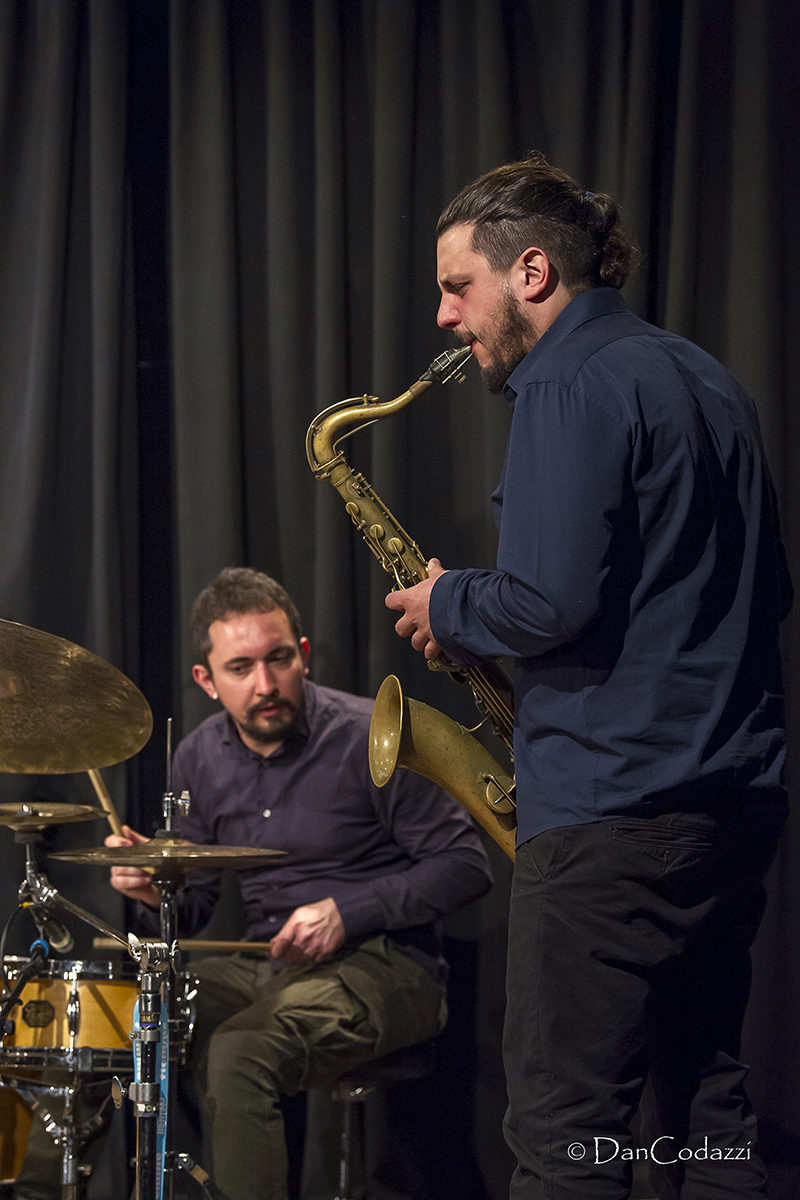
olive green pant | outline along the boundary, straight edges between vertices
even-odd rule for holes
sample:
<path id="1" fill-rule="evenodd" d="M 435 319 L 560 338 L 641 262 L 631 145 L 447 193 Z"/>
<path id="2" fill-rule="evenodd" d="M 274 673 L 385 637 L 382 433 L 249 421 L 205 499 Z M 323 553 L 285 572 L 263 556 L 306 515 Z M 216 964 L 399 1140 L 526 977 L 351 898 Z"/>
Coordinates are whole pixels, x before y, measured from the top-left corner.
<path id="1" fill-rule="evenodd" d="M 243 955 L 202 961 L 190 970 L 199 980 L 193 1060 L 202 1103 L 205 1151 L 216 1184 L 230 1200 L 286 1200 L 287 1160 L 279 1098 L 322 1085 L 364 1062 L 437 1035 L 446 1021 L 444 989 L 419 965 L 382 935 L 324 964 L 288 968 L 275 973 L 269 960 Z"/>

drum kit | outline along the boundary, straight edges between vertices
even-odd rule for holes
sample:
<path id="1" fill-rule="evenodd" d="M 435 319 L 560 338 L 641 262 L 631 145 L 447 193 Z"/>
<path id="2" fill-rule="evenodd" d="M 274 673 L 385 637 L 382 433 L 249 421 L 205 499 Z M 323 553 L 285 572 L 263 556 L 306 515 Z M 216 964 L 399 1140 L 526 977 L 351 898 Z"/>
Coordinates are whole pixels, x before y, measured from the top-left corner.
<path id="1" fill-rule="evenodd" d="M 5 931 L 0 942 L 0 1133 L 0 1169 L 5 1180 L 18 1171 L 31 1119 L 25 1105 L 38 1112 L 61 1154 L 61 1200 L 77 1200 L 82 1148 L 104 1119 L 101 1111 L 79 1124 L 75 1100 L 98 1097 L 102 1110 L 110 1099 L 119 1107 L 127 1095 L 136 1116 L 136 1200 L 170 1200 L 178 1168 L 192 1176 L 208 1198 L 220 1196 L 208 1174 L 189 1157 L 172 1149 L 169 1111 L 175 1068 L 186 1063 L 193 1025 L 192 985 L 181 967 L 176 918 L 176 895 L 185 873 L 200 867 L 254 867 L 277 855 L 278 851 L 191 843 L 172 834 L 172 817 L 188 808 L 189 797 L 172 795 L 170 731 L 167 738 L 167 782 L 163 802 L 164 825 L 148 843 L 114 847 L 101 846 L 53 854 L 54 858 L 96 866 L 133 865 L 149 871 L 161 895 L 159 938 L 143 939 L 120 931 L 62 896 L 38 867 L 35 848 L 49 825 L 107 818 L 115 834 L 123 831 L 98 770 L 129 758 L 143 747 L 152 733 L 152 716 L 146 700 L 133 683 L 108 662 L 59 637 L 0 619 L 0 772 L 27 774 L 88 773 L 102 807 L 40 802 L 0 804 L 0 825 L 8 826 L 26 850 L 25 877 L 18 890 L 18 909 L 30 912 L 39 933 L 26 958 L 5 956 Z M 68 961 L 49 956 L 71 950 L 73 938 L 56 914 L 69 913 L 103 934 L 94 944 L 125 947 L 132 960 L 124 963 Z M 48 1110 L 54 1099 L 62 1102 L 58 1121 Z M 213 949 L 238 949 L 238 943 L 207 943 Z"/>

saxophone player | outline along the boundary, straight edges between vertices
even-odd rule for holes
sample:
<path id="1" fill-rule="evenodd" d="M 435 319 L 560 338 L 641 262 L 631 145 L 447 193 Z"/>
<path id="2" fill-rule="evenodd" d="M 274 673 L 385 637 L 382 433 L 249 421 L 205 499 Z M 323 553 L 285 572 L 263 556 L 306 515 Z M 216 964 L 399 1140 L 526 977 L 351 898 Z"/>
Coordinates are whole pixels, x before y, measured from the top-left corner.
<path id="1" fill-rule="evenodd" d="M 590 192 L 537 155 L 493 170 L 464 188 L 443 212 L 438 225 L 439 325 L 470 345 L 489 391 L 502 394 L 514 410 L 503 475 L 493 499 L 500 533 L 496 571 L 450 570 L 432 561 L 428 579 L 385 600 L 399 615 L 396 630 L 430 659 L 441 652 L 464 665 L 501 653 L 515 657 L 515 750 L 518 832 L 510 921 L 505 1057 L 510 1102 L 504 1130 L 518 1161 L 511 1187 L 512 1200 L 625 1200 L 634 1158 L 647 1158 L 658 1198 L 766 1195 L 754 1117 L 743 1084 L 740 1037 L 750 978 L 749 950 L 764 910 L 763 884 L 785 817 L 783 705 L 778 630 L 793 597 L 753 401 L 721 365 L 693 344 L 632 316 L 619 292 L 637 258 L 610 195 Z M 643 1147 L 634 1146 L 629 1125 L 645 1094 Z"/>

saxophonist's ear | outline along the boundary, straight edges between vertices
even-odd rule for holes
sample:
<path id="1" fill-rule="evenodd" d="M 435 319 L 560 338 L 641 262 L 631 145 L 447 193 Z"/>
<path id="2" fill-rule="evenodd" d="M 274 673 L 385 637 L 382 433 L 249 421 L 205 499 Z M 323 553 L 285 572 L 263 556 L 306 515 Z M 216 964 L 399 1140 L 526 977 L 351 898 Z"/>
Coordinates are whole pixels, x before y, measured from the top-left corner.
<path id="1" fill-rule="evenodd" d="M 303 673 L 307 676 L 309 668 L 308 664 L 310 653 L 310 643 L 306 637 L 300 637 L 299 644 L 300 652 L 303 663 Z"/>
<path id="2" fill-rule="evenodd" d="M 512 268 L 513 282 L 517 284 L 519 299 L 527 301 L 535 301 L 548 292 L 548 285 L 557 281 L 557 275 L 546 253 L 541 248 L 531 247 L 524 251 Z"/>

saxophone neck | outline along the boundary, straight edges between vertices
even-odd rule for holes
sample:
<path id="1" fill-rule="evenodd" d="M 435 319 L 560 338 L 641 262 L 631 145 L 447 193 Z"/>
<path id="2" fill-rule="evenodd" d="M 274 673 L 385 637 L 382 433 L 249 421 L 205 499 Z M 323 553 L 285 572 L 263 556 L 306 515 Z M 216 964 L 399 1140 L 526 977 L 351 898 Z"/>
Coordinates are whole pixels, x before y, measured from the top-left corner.
<path id="1" fill-rule="evenodd" d="M 328 408 L 314 418 L 306 434 L 306 451 L 310 467 L 319 478 L 327 477 L 337 462 L 343 459 L 342 453 L 337 451 L 337 443 L 348 428 L 353 433 L 357 428 L 388 417 L 400 411 L 435 382 L 444 383 L 453 378 L 464 379 L 459 370 L 471 353 L 469 346 L 457 350 L 445 352 L 431 364 L 425 373 L 403 393 L 390 401 L 380 402 L 378 397 L 366 395 L 359 398 L 348 398 Z"/>
<path id="2" fill-rule="evenodd" d="M 342 452 L 337 450 L 337 444 L 346 430 L 353 432 L 358 428 L 386 418 L 399 411 L 429 387 L 433 381 L 420 379 L 402 394 L 391 401 L 380 402 L 378 397 L 367 395 L 343 400 L 320 413 L 310 425 L 306 439 L 307 457 L 311 468 L 319 478 L 324 478 L 343 456 Z"/>

